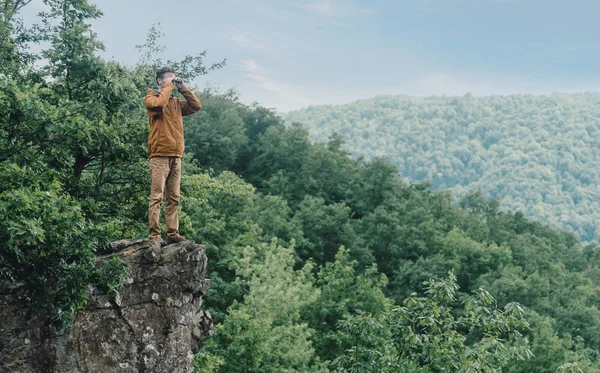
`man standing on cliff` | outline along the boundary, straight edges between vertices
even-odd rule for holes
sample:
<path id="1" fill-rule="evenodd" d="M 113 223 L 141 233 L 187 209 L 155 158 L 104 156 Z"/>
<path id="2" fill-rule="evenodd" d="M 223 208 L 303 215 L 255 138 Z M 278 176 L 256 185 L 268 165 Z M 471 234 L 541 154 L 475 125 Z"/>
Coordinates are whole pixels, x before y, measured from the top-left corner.
<path id="1" fill-rule="evenodd" d="M 149 118 L 150 130 L 148 140 L 149 163 L 151 182 L 151 189 L 149 205 L 149 237 L 159 245 L 162 241 L 161 231 L 159 220 L 163 194 L 166 195 L 166 202 L 165 221 L 167 229 L 167 244 L 182 242 L 185 238 L 179 234 L 178 210 L 180 195 L 181 161 L 184 151 L 183 117 L 198 112 L 201 108 L 201 102 L 176 75 L 172 67 L 165 66 L 156 71 L 156 81 L 159 89 L 149 89 L 145 97 L 145 104 Z M 181 100 L 172 94 L 175 87 L 184 96 L 185 100 Z"/>

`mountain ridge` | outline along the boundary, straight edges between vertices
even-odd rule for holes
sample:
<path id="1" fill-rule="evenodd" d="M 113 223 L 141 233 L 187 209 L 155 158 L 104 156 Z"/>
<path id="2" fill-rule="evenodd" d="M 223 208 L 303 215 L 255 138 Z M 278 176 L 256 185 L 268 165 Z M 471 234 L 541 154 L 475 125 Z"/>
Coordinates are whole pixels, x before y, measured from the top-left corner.
<path id="1" fill-rule="evenodd" d="M 502 200 L 503 207 L 524 212 L 529 217 L 575 233 L 585 241 L 599 240 L 600 234 L 600 193 L 592 187 L 600 182 L 600 140 L 600 94 L 588 92 L 573 94 L 556 93 L 545 95 L 521 94 L 517 95 L 476 97 L 468 94 L 463 96 L 436 96 L 424 97 L 383 95 L 338 106 L 315 106 L 285 114 L 285 122 L 300 122 L 308 129 L 313 140 L 324 141 L 335 131 L 345 140 L 345 149 L 355 157 L 363 156 L 367 159 L 384 156 L 390 159 L 398 168 L 401 176 L 415 182 L 430 181 L 434 189 L 452 189 L 459 198 L 471 190 L 480 190 L 486 195 Z"/>

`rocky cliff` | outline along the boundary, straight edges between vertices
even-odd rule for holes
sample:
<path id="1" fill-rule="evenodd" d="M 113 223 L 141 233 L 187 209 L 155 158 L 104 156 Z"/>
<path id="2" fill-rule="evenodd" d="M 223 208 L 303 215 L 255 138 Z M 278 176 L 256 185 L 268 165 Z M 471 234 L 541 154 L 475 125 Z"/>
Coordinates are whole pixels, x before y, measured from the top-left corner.
<path id="1" fill-rule="evenodd" d="M 0 289 L 0 372 L 129 372 L 193 372 L 193 355 L 197 350 L 200 341 L 212 333 L 212 318 L 208 312 L 201 310 L 202 296 L 209 287 L 209 280 L 205 278 L 207 260 L 203 246 L 187 241 L 157 249 L 150 240 L 128 240 L 112 243 L 110 247 L 113 252 L 98 258 L 99 262 L 116 254 L 130 265 L 130 273 L 117 297 L 107 295 L 93 288 L 88 290 L 88 302 L 86 308 L 78 313 L 71 329 L 61 334 L 54 333 L 44 320 L 27 318 L 25 306 L 16 301 L 9 291 Z"/>

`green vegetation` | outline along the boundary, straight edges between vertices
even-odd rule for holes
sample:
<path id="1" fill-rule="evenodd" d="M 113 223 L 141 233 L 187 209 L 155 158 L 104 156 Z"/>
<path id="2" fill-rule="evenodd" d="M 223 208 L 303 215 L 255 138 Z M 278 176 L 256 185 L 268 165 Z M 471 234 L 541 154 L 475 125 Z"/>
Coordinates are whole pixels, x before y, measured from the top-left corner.
<path id="1" fill-rule="evenodd" d="M 584 241 L 600 241 L 600 153 L 600 95 L 588 93 L 572 95 L 556 94 L 546 96 L 519 95 L 515 96 L 475 98 L 471 96 L 418 98 L 384 96 L 340 106 L 317 106 L 290 113 L 286 117 L 287 122 L 302 122 L 316 141 L 325 141 L 333 131 L 341 135 L 353 156 L 369 159 L 380 156 L 388 157 L 404 177 L 415 182 L 430 182 L 434 189 L 451 189 L 460 197 L 472 190 L 480 190 L 486 195 L 501 200 L 504 208 L 521 211 L 527 216 L 562 229 L 573 231 Z"/>
<path id="2" fill-rule="evenodd" d="M 397 169 L 385 159 L 352 160 L 340 136 L 333 136 L 325 142 L 312 143 L 302 125 L 287 126 L 275 113 L 258 105 L 243 105 L 234 92 L 204 91 L 198 93 L 204 105 L 203 112 L 185 119 L 187 149 L 182 187 L 181 233 L 206 245 L 212 284 L 204 304 L 217 320 L 216 334 L 205 342 L 195 360 L 198 372 L 216 372 L 599 372 L 600 334 L 600 250 L 596 244 L 582 245 L 575 236 L 527 219 L 522 213 L 502 212 L 498 203 L 477 193 L 465 194 L 458 205 L 450 193 L 430 190 L 427 185 L 407 183 L 397 176 Z M 156 28 L 150 31 L 139 65 L 128 67 L 102 60 L 94 52 L 100 47 L 85 21 L 101 14 L 84 0 L 47 0 L 51 22 L 30 30 L 21 28 L 10 11 L 17 1 L 2 0 L 0 59 L 0 277 L 22 293 L 34 312 L 45 312 L 64 326 L 85 303 L 85 287 L 92 282 L 114 293 L 124 272 L 119 262 L 111 262 L 102 270 L 93 268 L 94 249 L 112 240 L 145 236 L 148 189 L 146 150 L 147 122 L 140 98 L 152 83 L 153 52 L 158 49 Z M 187 79 L 208 72 L 201 55 L 183 60 L 176 66 Z M 28 41 L 50 40 L 49 48 L 39 55 L 27 54 Z"/>
<path id="3" fill-rule="evenodd" d="M 118 279 L 122 277 L 122 266 L 115 264 L 102 269 L 94 269 L 94 250 L 109 242 L 126 237 L 145 236 L 147 215 L 146 209 L 148 184 L 146 141 L 148 124 L 140 93 L 153 83 L 155 60 L 145 61 L 132 68 L 105 61 L 95 54 L 103 45 L 96 39 L 87 22 L 101 16 L 101 12 L 86 1 L 46 0 L 47 11 L 40 15 L 41 23 L 28 29 L 17 20 L 15 12 L 28 3 L 20 0 L 2 0 L 0 4 L 0 210 L 0 276 L 22 286 L 23 297 L 39 309 L 47 310 L 56 326 L 68 325 L 74 315 L 85 303 L 85 291 L 87 283 L 94 283 L 109 290 L 114 289 Z M 183 76 L 190 77 L 205 73 L 201 57 L 188 58 L 178 64 Z M 27 44 L 44 42 L 49 46 L 38 54 L 28 53 Z M 142 49 L 156 49 L 156 30 L 151 30 L 147 43 Z"/>

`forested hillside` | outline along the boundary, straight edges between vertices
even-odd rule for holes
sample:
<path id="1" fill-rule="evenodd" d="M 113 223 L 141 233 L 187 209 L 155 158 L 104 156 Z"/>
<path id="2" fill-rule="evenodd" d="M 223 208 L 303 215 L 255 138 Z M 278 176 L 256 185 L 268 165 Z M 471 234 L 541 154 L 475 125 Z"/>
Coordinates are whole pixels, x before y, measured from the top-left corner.
<path id="1" fill-rule="evenodd" d="M 450 192 L 431 190 L 427 185 L 401 180 L 397 168 L 385 159 L 352 160 L 340 136 L 314 143 L 301 125 L 286 126 L 277 114 L 259 105 L 244 105 L 235 93 L 196 89 L 204 109 L 185 120 L 186 150 L 182 182 L 181 231 L 187 237 L 206 246 L 212 287 L 203 302 L 216 319 L 216 334 L 204 344 L 195 359 L 198 372 L 244 373 L 315 372 L 600 372 L 600 248 L 596 244 L 582 245 L 575 236 L 527 219 L 522 213 L 501 211 L 498 202 L 473 192 L 462 197 L 459 207 Z M 50 316 L 56 328 L 67 327 L 85 301 L 89 284 L 115 295 L 128 270 L 118 259 L 101 269 L 94 266 L 95 251 L 110 241 L 146 236 L 149 182 L 146 146 L 148 123 L 142 100 L 147 87 L 153 85 L 153 68 L 163 63 L 152 54 L 157 48 L 157 30 L 151 30 L 138 65 L 126 66 L 96 56 L 100 46 L 88 23 L 102 14 L 85 0 L 52 0 L 39 28 L 25 29 L 16 20 L 19 1 L 0 1 L 0 285 L 17 293 L 34 312 Z M 210 72 L 202 53 L 171 64 L 186 81 Z M 28 53 L 27 42 L 46 41 L 47 47 L 41 55 Z M 494 109 L 513 115 L 514 106 Z"/>
<path id="2" fill-rule="evenodd" d="M 397 166 L 403 177 L 418 182 L 429 181 L 435 189 L 452 189 L 459 197 L 471 190 L 481 190 L 485 195 L 500 199 L 504 208 L 521 211 L 527 216 L 563 229 L 572 230 L 585 241 L 600 239 L 600 120 L 600 94 L 554 94 L 549 96 L 518 95 L 502 97 L 442 97 L 420 98 L 383 96 L 340 106 L 315 106 L 286 115 L 287 122 L 300 122 L 308 129 L 313 139 L 325 141 L 332 132 L 341 133 L 346 143 L 345 148 L 356 157 L 363 156 L 369 159 L 379 156 L 386 156 Z"/>

